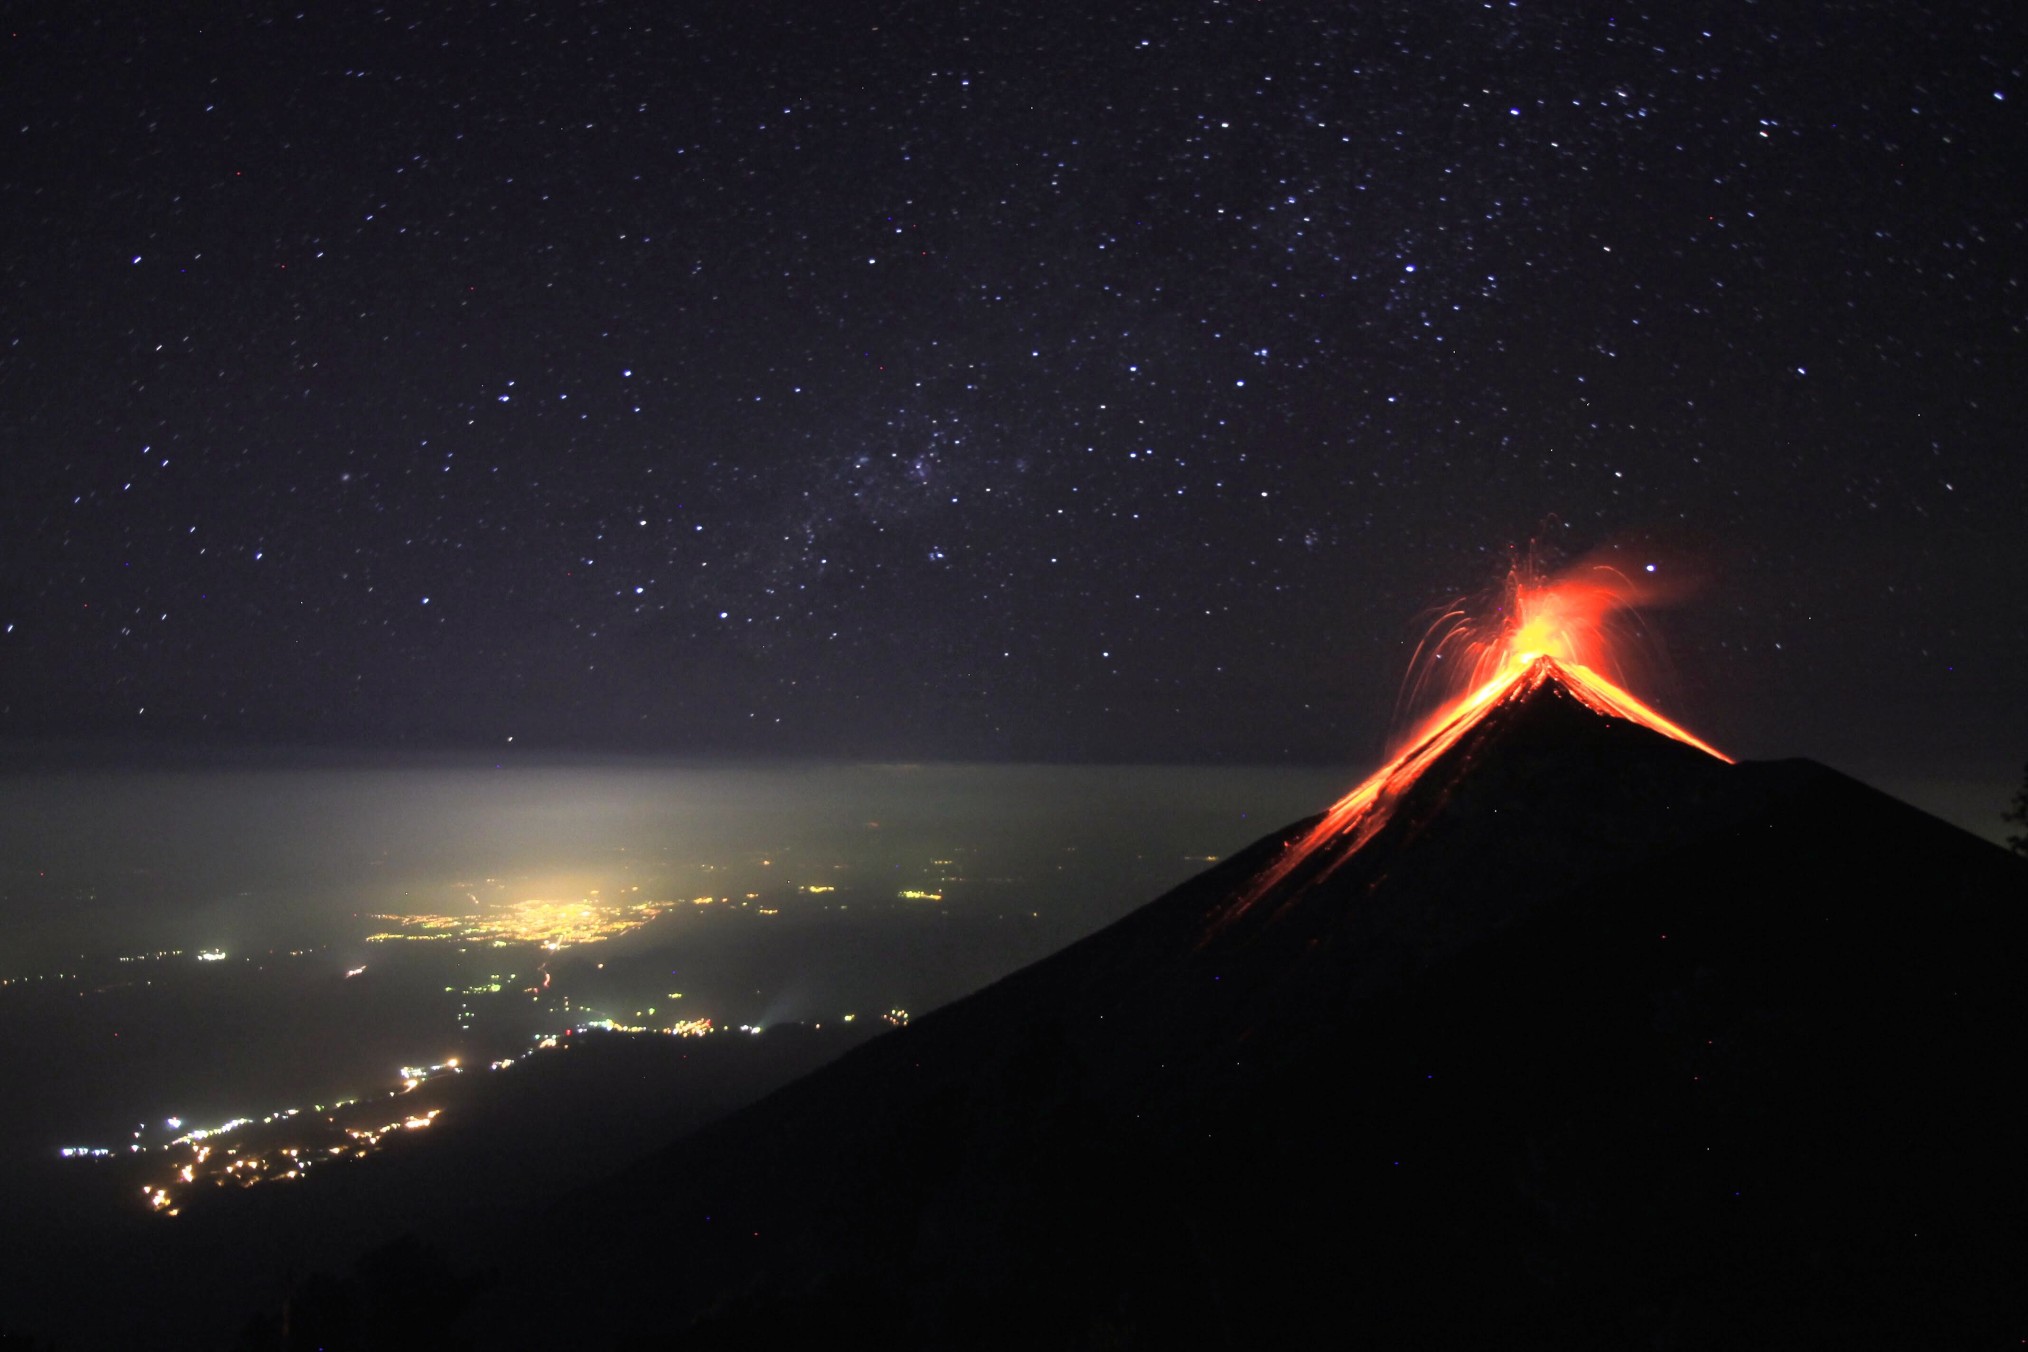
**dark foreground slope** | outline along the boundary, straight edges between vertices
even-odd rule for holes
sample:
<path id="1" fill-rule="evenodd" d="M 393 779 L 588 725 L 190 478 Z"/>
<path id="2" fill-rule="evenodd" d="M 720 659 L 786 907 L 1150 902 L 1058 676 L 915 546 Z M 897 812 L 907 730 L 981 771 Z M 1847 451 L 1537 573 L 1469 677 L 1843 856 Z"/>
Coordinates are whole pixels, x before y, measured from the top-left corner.
<path id="1" fill-rule="evenodd" d="M 293 1345 L 384 1348 L 389 1328 L 414 1331 L 413 1347 L 435 1348 L 433 1323 L 454 1307 L 489 1261 L 492 1240 L 535 1207 L 546 1206 L 641 1153 L 793 1081 L 866 1039 L 854 1028 L 834 1024 L 821 1030 L 783 1024 L 756 1038 L 687 1039 L 590 1034 L 501 1073 L 439 1078 L 398 1102 L 390 1117 L 443 1110 L 433 1130 L 391 1135 L 380 1152 L 285 1183 L 194 1193 L 174 1220 L 136 1206 L 141 1181 L 163 1181 L 139 1161 L 11 1160 L 0 1217 L 7 1250 L 0 1268 L 0 1352 L 27 1346 L 38 1352 L 217 1352 L 248 1329 L 251 1347 L 275 1345 L 283 1300 L 290 1292 Z"/>
<path id="2" fill-rule="evenodd" d="M 2028 869 L 1998 850 L 1819 766 L 1801 762 L 1729 766 L 1639 728 L 1584 711 L 1553 683 L 1490 717 L 1423 778 L 1380 836 L 1332 871 L 1233 914 L 1232 898 L 1291 828 L 1067 951 L 863 1049 L 548 1214 L 465 1329 L 475 1346 L 1293 1347 L 1323 1337 L 1378 1346 L 2015 1346 L 2022 1334 L 2027 1184 L 2016 1105 L 2027 1048 L 2021 982 Z"/>

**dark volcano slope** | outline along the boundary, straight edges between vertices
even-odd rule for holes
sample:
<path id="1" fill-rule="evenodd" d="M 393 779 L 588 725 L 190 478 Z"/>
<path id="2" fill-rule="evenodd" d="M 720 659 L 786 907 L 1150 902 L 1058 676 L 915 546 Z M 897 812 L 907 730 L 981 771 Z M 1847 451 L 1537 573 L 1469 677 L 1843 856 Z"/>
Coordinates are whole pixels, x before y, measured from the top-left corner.
<path id="1" fill-rule="evenodd" d="M 481 1345 L 1036 1347 L 1295 1346 L 1326 1338 L 1383 1346 L 1994 1346 L 2020 1338 L 2028 1188 L 2016 1105 L 2027 1048 L 2021 984 L 2028 868 L 1995 848 L 1810 762 L 1729 766 L 1638 727 L 1590 713 L 1552 683 L 1492 714 L 1428 772 L 1366 848 L 1234 913 L 1233 899 L 1292 827 L 1066 951 L 862 1049 L 547 1215 L 468 1328 Z"/>

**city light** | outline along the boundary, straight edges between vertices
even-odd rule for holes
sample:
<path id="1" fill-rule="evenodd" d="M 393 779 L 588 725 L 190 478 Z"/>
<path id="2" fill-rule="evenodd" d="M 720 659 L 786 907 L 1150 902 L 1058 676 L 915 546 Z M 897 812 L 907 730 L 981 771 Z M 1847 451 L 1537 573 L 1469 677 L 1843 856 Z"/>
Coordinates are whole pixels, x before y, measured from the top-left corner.
<path id="1" fill-rule="evenodd" d="M 437 941 L 489 942 L 496 946 L 527 942 L 554 953 L 573 946 L 604 942 L 643 927 L 670 907 L 664 902 L 611 903 L 592 899 L 569 901 L 531 899 L 518 902 L 492 905 L 472 914 L 449 915 L 439 913 L 375 914 L 372 919 L 394 923 L 399 928 L 368 934 L 366 942 Z"/>

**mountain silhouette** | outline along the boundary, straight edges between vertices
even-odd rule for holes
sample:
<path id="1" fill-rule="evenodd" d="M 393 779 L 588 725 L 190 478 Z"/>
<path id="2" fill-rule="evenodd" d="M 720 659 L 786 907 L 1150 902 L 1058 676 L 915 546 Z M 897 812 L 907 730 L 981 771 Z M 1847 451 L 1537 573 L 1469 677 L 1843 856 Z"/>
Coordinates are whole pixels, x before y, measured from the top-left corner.
<path id="1" fill-rule="evenodd" d="M 2016 1105 L 2028 1051 L 2021 981 L 2028 865 L 1817 763 L 1733 763 L 1605 711 L 1551 661 L 1538 664 L 1386 793 L 1380 821 L 1320 839 L 1317 818 L 1274 834 L 1080 943 L 871 1044 L 541 1215 L 461 1328 L 473 1346 L 1289 1347 L 1331 1342 L 1391 1347 L 2000 1346 L 2022 1336 L 2028 1182 Z"/>

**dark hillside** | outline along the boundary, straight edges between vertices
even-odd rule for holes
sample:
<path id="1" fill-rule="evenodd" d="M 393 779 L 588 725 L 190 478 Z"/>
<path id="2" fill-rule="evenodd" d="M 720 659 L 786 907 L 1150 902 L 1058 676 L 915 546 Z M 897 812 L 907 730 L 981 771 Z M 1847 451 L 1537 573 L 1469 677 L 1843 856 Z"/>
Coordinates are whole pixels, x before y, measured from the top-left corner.
<path id="1" fill-rule="evenodd" d="M 816 1339 L 924 1347 L 1288 1345 L 1322 1336 L 1400 1346 L 1488 1341 L 1505 1346 L 1903 1345 L 1947 1332 L 1958 1347 L 2018 1338 L 2028 1187 L 2012 1106 L 2028 1049 L 2020 984 L 2028 869 L 1997 849 L 1805 761 L 1730 766 L 1632 725 L 1590 713 L 1552 683 L 1490 716 L 1423 776 L 1376 838 L 1234 913 L 1233 899 L 1292 827 L 1058 955 L 861 1050 L 573 1200 L 530 1233 L 519 1270 L 470 1323 L 483 1345 L 777 1346 Z"/>

